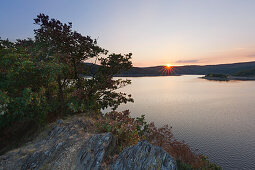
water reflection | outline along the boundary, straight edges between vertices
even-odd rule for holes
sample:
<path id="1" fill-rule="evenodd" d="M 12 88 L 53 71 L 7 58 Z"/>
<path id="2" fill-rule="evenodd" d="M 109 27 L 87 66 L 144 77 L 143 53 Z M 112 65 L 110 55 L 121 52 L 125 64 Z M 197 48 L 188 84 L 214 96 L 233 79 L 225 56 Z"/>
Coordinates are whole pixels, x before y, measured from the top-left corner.
<path id="1" fill-rule="evenodd" d="M 148 121 L 153 121 L 158 125 L 168 124 L 173 126 L 173 131 L 177 139 L 186 141 L 191 147 L 196 148 L 202 153 L 209 156 L 210 159 L 218 163 L 225 169 L 255 169 L 255 135 L 254 131 L 255 127 L 255 81 L 231 81 L 227 82 L 215 81 L 210 81 L 198 78 L 199 76 L 166 76 L 162 77 L 141 77 L 131 78 L 132 84 L 120 90 L 131 93 L 136 102 L 120 106 L 119 110 L 129 109 L 135 117 L 145 113 Z"/>

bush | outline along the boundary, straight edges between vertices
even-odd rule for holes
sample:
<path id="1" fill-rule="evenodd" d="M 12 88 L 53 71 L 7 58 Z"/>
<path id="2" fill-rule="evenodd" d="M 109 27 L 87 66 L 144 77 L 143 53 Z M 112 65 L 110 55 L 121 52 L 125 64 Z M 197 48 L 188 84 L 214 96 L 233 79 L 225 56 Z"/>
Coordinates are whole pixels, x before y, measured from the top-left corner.
<path id="1" fill-rule="evenodd" d="M 192 152 L 188 145 L 183 142 L 177 141 L 172 134 L 171 127 L 166 125 L 158 129 L 153 123 L 148 124 L 145 120 L 145 116 L 143 115 L 140 117 L 135 118 L 131 118 L 130 113 L 127 109 L 126 111 L 120 112 L 113 111 L 102 116 L 96 124 L 98 132 L 102 133 L 103 132 L 110 132 L 116 137 L 118 146 L 120 151 L 125 147 L 132 145 L 136 145 L 140 140 L 144 139 L 148 140 L 151 144 L 159 146 L 163 148 L 167 152 L 175 159 L 177 163 L 178 169 L 213 169 L 211 170 L 222 169 L 214 164 L 208 161 L 206 157 Z"/>
<path id="2" fill-rule="evenodd" d="M 124 148 L 131 145 L 136 145 L 140 140 L 145 139 L 145 135 L 147 132 L 147 125 L 144 120 L 144 116 L 140 116 L 142 117 L 136 119 L 132 118 L 131 118 L 129 110 L 125 110 L 127 111 L 119 112 L 113 111 L 102 116 L 100 120 L 96 123 L 97 129 L 98 132 L 102 133 L 107 132 L 111 132 L 116 138 L 118 147 L 119 146 L 120 151 Z"/>
<path id="3" fill-rule="evenodd" d="M 147 138 L 151 144 L 156 145 L 161 147 L 167 152 L 175 159 L 177 163 L 178 169 L 182 169 L 186 170 L 193 169 L 210 169 L 212 170 L 221 169 L 221 168 L 207 160 L 207 157 L 194 153 L 187 144 L 186 145 L 184 141 L 177 141 L 174 137 L 171 130 L 173 128 L 166 125 L 160 128 L 158 128 L 153 124 L 155 123 L 151 123 L 149 126 L 149 134 Z"/>

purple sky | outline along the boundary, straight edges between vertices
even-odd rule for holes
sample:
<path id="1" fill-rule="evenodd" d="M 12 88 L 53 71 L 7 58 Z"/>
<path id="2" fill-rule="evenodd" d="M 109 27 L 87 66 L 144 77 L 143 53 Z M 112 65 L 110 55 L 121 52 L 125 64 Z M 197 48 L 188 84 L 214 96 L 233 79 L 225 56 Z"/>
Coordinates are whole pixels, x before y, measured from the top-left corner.
<path id="1" fill-rule="evenodd" d="M 133 62 L 135 66 L 142 66 L 163 65 L 169 63 L 173 65 L 200 64 L 213 64 L 251 61 L 255 61 L 255 0 L 125 0 L 66 0 L 1 0 L 0 5 L 0 37 L 12 40 L 19 38 L 33 37 L 33 18 L 40 13 L 44 13 L 63 22 L 73 22 L 73 28 L 85 35 L 89 35 L 93 38 L 97 38 L 100 46 L 112 52 L 119 53 L 133 52 Z"/>

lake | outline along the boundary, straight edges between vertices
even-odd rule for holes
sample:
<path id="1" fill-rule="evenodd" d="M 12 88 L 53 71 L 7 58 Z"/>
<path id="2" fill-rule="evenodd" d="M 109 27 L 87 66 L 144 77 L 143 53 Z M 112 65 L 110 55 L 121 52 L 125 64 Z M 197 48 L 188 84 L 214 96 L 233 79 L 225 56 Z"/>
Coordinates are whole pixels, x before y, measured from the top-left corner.
<path id="1" fill-rule="evenodd" d="M 198 149 L 198 152 L 208 156 L 210 160 L 220 165 L 224 169 L 255 169 L 255 81 L 232 81 L 228 82 L 214 81 L 210 81 L 197 78 L 201 76 L 173 76 L 151 77 L 133 77 L 128 79 L 132 80 L 132 84 L 121 89 L 121 91 L 132 94 L 135 102 L 121 105 L 119 111 L 127 109 L 131 111 L 133 116 L 139 116 L 145 113 L 147 121 L 153 121 L 159 126 L 167 124 L 173 127 L 173 133 L 178 140 L 183 140 L 194 149 Z"/>

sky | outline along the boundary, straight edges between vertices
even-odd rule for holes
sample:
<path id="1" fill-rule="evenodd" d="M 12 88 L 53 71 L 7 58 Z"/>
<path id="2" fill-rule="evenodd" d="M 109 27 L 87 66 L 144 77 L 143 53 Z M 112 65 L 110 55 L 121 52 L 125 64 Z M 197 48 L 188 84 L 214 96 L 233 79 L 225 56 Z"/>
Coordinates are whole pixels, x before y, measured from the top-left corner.
<path id="1" fill-rule="evenodd" d="M 169 64 L 174 65 L 202 65 L 254 61 L 255 61 L 255 0 L 124 0 L 19 0 L 1 0 L 0 5 L 0 37 L 3 39 L 8 38 L 13 41 L 29 37 L 33 37 L 33 31 L 36 27 L 33 23 L 33 19 L 40 13 L 44 13 L 65 23 L 72 22 L 74 30 L 98 40 L 98 44 L 112 53 L 133 53 L 132 61 L 134 66 L 139 66 L 143 67 Z"/>

